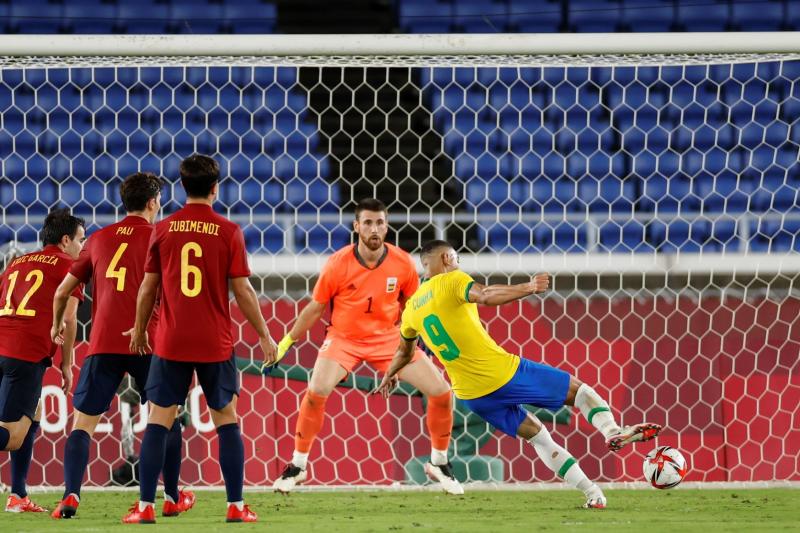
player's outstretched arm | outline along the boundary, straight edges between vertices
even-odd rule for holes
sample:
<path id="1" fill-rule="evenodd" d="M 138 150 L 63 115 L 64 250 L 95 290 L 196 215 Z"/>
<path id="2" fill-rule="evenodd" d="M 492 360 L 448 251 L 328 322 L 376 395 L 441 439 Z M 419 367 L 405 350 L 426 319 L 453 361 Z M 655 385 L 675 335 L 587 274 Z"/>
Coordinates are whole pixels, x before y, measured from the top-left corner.
<path id="1" fill-rule="evenodd" d="M 401 337 L 401 341 L 396 351 L 389 368 L 383 378 L 381 382 L 372 392 L 372 394 L 379 394 L 388 399 L 392 391 L 397 385 L 399 379 L 398 374 L 402 369 L 412 361 L 416 345 L 416 339 L 410 340 Z"/>
<path id="2" fill-rule="evenodd" d="M 530 296 L 530 295 L 543 292 L 549 288 L 550 280 L 549 274 L 538 274 L 532 277 L 531 281 L 525 283 L 512 285 L 502 285 L 498 284 L 485 286 L 474 282 L 468 293 L 468 298 L 469 302 L 484 305 L 497 306 Z"/>
<path id="3" fill-rule="evenodd" d="M 64 339 L 64 317 L 68 301 L 70 297 L 81 283 L 79 279 L 71 274 L 67 274 L 58 287 L 55 294 L 53 304 L 53 321 L 51 329 L 51 340 L 58 345 L 63 345 Z"/>
<path id="4" fill-rule="evenodd" d="M 131 337 L 129 348 L 132 353 L 137 353 L 144 355 L 152 352 L 147 332 L 147 326 L 149 322 L 154 308 L 157 295 L 161 282 L 161 275 L 156 273 L 146 272 L 143 280 L 137 295 L 136 315 L 134 327 L 122 334 Z"/>
<path id="5" fill-rule="evenodd" d="M 72 387 L 72 368 L 74 357 L 74 346 L 77 330 L 77 309 L 80 301 L 74 296 L 68 296 L 63 315 L 63 330 L 61 348 L 62 359 L 60 367 L 62 374 L 62 389 L 65 395 L 69 395 Z"/>
<path id="6" fill-rule="evenodd" d="M 290 330 L 281 340 L 278 345 L 276 363 L 283 359 L 289 349 L 294 343 L 303 338 L 311 328 L 321 317 L 326 306 L 312 299 L 303 309 L 298 316 L 293 326 Z M 271 365 L 266 364 L 262 367 L 262 371 Z"/>
<path id="7" fill-rule="evenodd" d="M 277 348 L 269 333 L 262 315 L 257 295 L 247 277 L 239 277 L 230 279 L 231 289 L 238 305 L 249 324 L 254 328 L 259 338 L 259 343 L 265 356 L 264 365 L 270 365 L 275 363 L 277 358 Z"/>

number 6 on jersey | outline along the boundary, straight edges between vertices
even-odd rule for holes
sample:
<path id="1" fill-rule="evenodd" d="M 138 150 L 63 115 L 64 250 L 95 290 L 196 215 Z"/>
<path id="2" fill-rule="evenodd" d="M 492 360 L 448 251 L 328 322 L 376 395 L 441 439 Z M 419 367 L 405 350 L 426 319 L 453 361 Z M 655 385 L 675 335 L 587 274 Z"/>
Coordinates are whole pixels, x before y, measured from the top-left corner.
<path id="1" fill-rule="evenodd" d="M 202 286 L 202 271 L 196 266 L 189 263 L 190 256 L 190 252 L 197 258 L 202 257 L 202 249 L 198 243 L 194 242 L 188 242 L 181 248 L 181 292 L 186 296 L 191 298 L 196 296 L 201 292 Z"/>

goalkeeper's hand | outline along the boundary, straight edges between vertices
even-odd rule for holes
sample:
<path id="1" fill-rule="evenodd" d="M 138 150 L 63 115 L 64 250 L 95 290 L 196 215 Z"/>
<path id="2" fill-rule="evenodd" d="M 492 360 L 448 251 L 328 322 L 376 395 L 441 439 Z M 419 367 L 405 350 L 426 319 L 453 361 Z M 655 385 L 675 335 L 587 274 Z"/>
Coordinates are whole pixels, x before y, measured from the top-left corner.
<path id="1" fill-rule="evenodd" d="M 270 373 L 284 357 L 288 351 L 295 342 L 288 333 L 287 333 L 277 345 L 277 352 L 274 361 L 268 361 L 263 364 L 261 369 L 262 373 Z"/>

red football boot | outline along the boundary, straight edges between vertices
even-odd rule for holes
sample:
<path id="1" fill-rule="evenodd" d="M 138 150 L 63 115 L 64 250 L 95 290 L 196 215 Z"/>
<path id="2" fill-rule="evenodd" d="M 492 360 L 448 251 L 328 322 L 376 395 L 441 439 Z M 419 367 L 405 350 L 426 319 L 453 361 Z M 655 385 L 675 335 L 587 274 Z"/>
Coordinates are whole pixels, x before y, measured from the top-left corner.
<path id="1" fill-rule="evenodd" d="M 162 511 L 162 516 L 169 517 L 177 516 L 182 513 L 187 511 L 193 507 L 196 501 L 195 495 L 192 491 L 186 490 L 179 490 L 178 501 L 176 502 L 171 502 L 165 499 Z"/>
<path id="2" fill-rule="evenodd" d="M 61 501 L 51 515 L 52 519 L 67 519 L 71 518 L 76 514 L 79 503 L 77 495 L 71 493 Z"/>
<path id="3" fill-rule="evenodd" d="M 34 513 L 47 512 L 47 510 L 31 501 L 28 496 L 21 498 L 12 493 L 8 496 L 5 510 L 6 512 L 17 513 L 33 512 Z"/>
<path id="4" fill-rule="evenodd" d="M 156 521 L 155 516 L 154 505 L 147 505 L 143 511 L 139 511 L 139 506 L 137 501 L 129 510 L 127 515 L 122 518 L 122 522 L 126 524 L 154 524 Z"/>
<path id="5" fill-rule="evenodd" d="M 244 505 L 242 510 L 239 510 L 236 505 L 229 503 L 226 518 L 226 522 L 256 522 L 258 517 L 256 513 L 250 510 L 249 505 Z"/>
<path id="6" fill-rule="evenodd" d="M 663 429 L 661 425 L 652 423 L 643 423 L 630 426 L 625 426 L 620 428 L 619 432 L 606 439 L 606 445 L 610 450 L 615 452 L 620 450 L 626 445 L 630 443 L 648 441 L 656 437 Z"/>

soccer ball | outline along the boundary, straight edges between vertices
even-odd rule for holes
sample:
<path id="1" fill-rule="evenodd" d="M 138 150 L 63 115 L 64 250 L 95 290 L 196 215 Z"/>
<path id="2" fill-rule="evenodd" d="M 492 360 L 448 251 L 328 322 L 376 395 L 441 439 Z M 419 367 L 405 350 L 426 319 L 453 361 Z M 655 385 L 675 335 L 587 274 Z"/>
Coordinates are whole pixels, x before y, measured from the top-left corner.
<path id="1" fill-rule="evenodd" d="M 686 461 L 682 454 L 676 449 L 669 446 L 659 446 L 648 453 L 644 460 L 643 467 L 645 479 L 650 482 L 652 486 L 658 489 L 669 489 L 674 487 L 681 483 L 687 472 Z"/>

